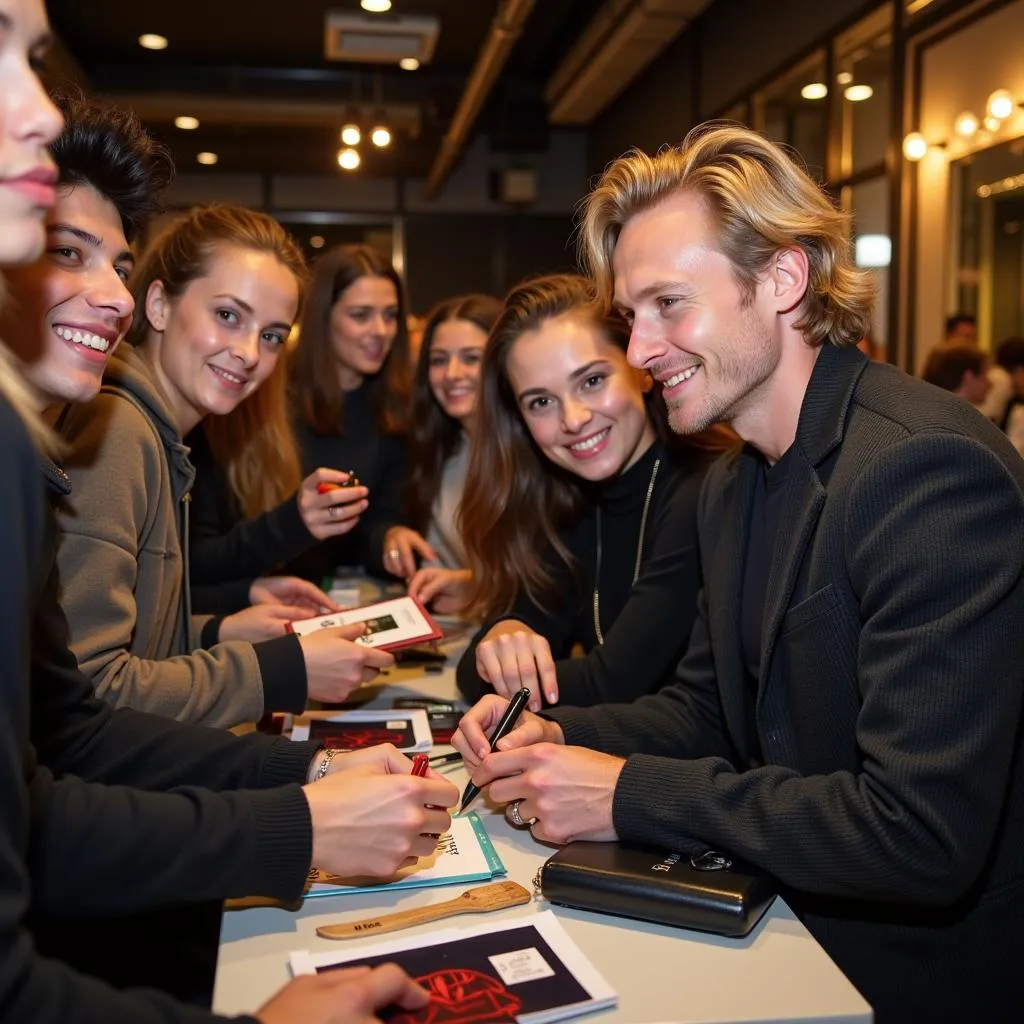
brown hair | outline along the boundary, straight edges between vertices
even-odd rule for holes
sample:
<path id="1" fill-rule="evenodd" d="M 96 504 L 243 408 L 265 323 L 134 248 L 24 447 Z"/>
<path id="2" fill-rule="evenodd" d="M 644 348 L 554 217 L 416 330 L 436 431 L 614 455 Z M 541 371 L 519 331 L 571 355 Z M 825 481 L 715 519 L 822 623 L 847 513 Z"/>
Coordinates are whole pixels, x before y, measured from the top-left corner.
<path id="1" fill-rule="evenodd" d="M 606 339 L 625 352 L 631 333 L 626 321 L 602 302 L 593 282 L 577 275 L 561 274 L 530 279 L 511 289 L 486 345 L 481 372 L 469 466 L 458 521 L 473 578 L 467 604 L 485 617 L 507 612 L 521 592 L 542 608 L 554 595 L 554 583 L 542 559 L 549 546 L 568 564 L 572 561 L 559 533 L 581 516 L 586 500 L 580 479 L 547 459 L 534 442 L 524 422 L 506 370 L 510 351 L 520 336 L 557 317 L 569 315 L 595 326 Z M 678 458 L 701 461 L 707 452 L 723 450 L 731 433 L 717 430 L 680 439 L 668 431 L 660 391 L 646 393 L 648 415 L 660 436 Z"/>
<path id="2" fill-rule="evenodd" d="M 297 244 L 278 222 L 265 213 L 227 204 L 196 208 L 170 222 L 153 239 L 142 254 L 131 281 L 136 306 L 126 340 L 135 345 L 144 344 L 150 329 L 145 307 L 150 284 L 159 279 L 170 298 L 178 298 L 191 282 L 205 275 L 218 246 L 232 246 L 271 254 L 295 275 L 301 291 L 306 279 L 306 262 Z M 216 463 L 225 473 L 230 487 L 245 518 L 252 518 L 276 506 L 296 490 L 301 479 L 300 461 L 287 407 L 285 353 L 281 354 L 271 376 L 227 416 L 207 416 L 202 422 Z"/>
<path id="3" fill-rule="evenodd" d="M 444 300 L 431 310 L 425 322 L 413 383 L 413 413 L 409 442 L 411 471 L 409 485 L 409 524 L 424 534 L 428 528 L 432 506 L 440 486 L 444 465 L 458 446 L 462 433 L 461 425 L 443 411 L 433 393 L 429 379 L 430 353 L 433 337 L 439 326 L 448 321 L 461 320 L 471 322 L 487 336 L 502 310 L 502 302 L 495 297 L 483 294 L 470 294 Z"/>
<path id="4" fill-rule="evenodd" d="M 406 304 L 401 280 L 391 264 L 369 245 L 347 245 L 334 248 L 319 258 L 313 267 L 313 280 L 300 327 L 299 340 L 292 358 L 292 385 L 299 415 L 315 433 L 323 435 L 337 434 L 340 430 L 344 394 L 339 386 L 330 334 L 330 315 L 333 307 L 350 285 L 363 275 L 385 277 L 394 284 L 398 300 L 398 311 L 396 336 L 381 371 L 371 380 L 371 401 L 379 429 L 385 434 L 403 434 L 408 428 L 410 385 L 410 362 Z"/>
<path id="5" fill-rule="evenodd" d="M 969 372 L 975 375 L 984 374 L 987 363 L 986 357 L 978 348 L 968 345 L 943 343 L 933 350 L 928 358 L 923 374 L 923 380 L 953 393 L 962 385 L 965 374 Z"/>
<path id="6" fill-rule="evenodd" d="M 799 248 L 808 256 L 809 280 L 796 326 L 813 345 L 825 340 L 837 346 L 853 346 L 870 331 L 874 288 L 869 275 L 855 266 L 851 252 L 848 216 L 837 210 L 819 186 L 778 146 L 745 127 L 709 124 L 694 128 L 679 147 L 664 150 L 652 157 L 636 149 L 611 163 L 583 205 L 580 238 L 581 255 L 595 277 L 606 302 L 613 295 L 612 258 L 622 228 L 631 217 L 682 191 L 703 198 L 717 226 L 718 246 L 729 259 L 744 295 L 749 297 L 778 249 Z"/>

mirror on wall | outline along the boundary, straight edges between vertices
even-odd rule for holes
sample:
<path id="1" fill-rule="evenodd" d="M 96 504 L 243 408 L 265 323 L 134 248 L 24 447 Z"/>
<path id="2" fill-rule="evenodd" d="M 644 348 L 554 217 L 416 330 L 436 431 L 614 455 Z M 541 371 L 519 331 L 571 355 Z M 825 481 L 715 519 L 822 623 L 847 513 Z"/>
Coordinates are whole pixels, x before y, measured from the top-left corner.
<path id="1" fill-rule="evenodd" d="M 966 312 L 977 317 L 979 342 L 983 348 L 994 348 L 1005 337 L 1024 335 L 1024 137 L 979 151 L 951 164 L 951 262 L 947 313 Z"/>

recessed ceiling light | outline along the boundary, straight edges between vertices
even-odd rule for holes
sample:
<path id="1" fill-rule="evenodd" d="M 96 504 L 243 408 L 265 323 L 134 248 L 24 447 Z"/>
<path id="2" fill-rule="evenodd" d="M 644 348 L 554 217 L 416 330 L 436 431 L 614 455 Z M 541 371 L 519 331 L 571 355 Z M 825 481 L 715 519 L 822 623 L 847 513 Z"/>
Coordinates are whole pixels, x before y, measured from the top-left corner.
<path id="1" fill-rule="evenodd" d="M 177 128 L 184 130 L 193 130 L 198 128 L 200 123 L 198 119 L 192 116 L 184 115 L 176 117 L 174 123 Z"/>
<path id="2" fill-rule="evenodd" d="M 399 67 L 404 70 L 409 71 L 415 71 L 420 67 L 420 63 L 418 59 L 414 57 L 408 57 L 400 59 L 399 63 Z"/>
<path id="3" fill-rule="evenodd" d="M 161 35 L 153 33 L 145 33 L 138 38 L 139 44 L 144 48 L 152 50 L 162 50 L 168 48 L 168 39 Z"/>
<path id="4" fill-rule="evenodd" d="M 387 127 L 379 126 L 374 128 L 371 134 L 371 140 L 375 146 L 382 148 L 388 146 L 392 139 L 391 133 Z"/>
<path id="5" fill-rule="evenodd" d="M 1014 108 L 1013 96 L 1005 89 L 998 89 L 989 96 L 986 105 L 986 111 L 988 116 L 1002 121 L 1010 117 Z"/>
<path id="6" fill-rule="evenodd" d="M 211 166 L 216 164 L 219 158 L 217 154 L 209 151 L 205 151 L 197 154 L 197 161 L 204 166 Z"/>
<path id="7" fill-rule="evenodd" d="M 841 71 L 836 76 L 836 80 L 838 84 L 843 86 L 848 85 L 853 82 L 854 76 L 850 71 Z"/>
<path id="8" fill-rule="evenodd" d="M 342 142 L 347 146 L 355 146 L 359 144 L 361 140 L 361 132 L 358 126 L 353 124 L 348 124 L 343 127 L 340 137 Z"/>
<path id="9" fill-rule="evenodd" d="M 870 85 L 864 84 L 858 84 L 847 87 L 844 93 L 845 98 L 852 102 L 859 102 L 872 98 L 874 90 Z"/>
<path id="10" fill-rule="evenodd" d="M 387 12 L 392 7 L 391 0 L 360 0 L 360 5 L 363 10 L 372 13 L 380 13 Z"/>
<path id="11" fill-rule="evenodd" d="M 315 249 L 323 248 L 325 244 L 325 238 L 320 235 L 312 235 L 309 241 L 310 246 Z"/>
<path id="12" fill-rule="evenodd" d="M 801 96 L 806 99 L 811 100 L 816 100 L 824 98 L 828 92 L 827 86 L 821 82 L 813 82 L 803 86 L 801 90 Z"/>
<path id="13" fill-rule="evenodd" d="M 337 159 L 339 166 L 346 170 L 354 170 L 359 167 L 361 160 L 359 153 L 354 149 L 350 148 L 346 148 L 339 151 Z"/>
<path id="14" fill-rule="evenodd" d="M 976 134 L 980 126 L 978 117 L 970 111 L 963 111 L 956 118 L 954 124 L 954 131 L 962 137 L 969 138 Z"/>

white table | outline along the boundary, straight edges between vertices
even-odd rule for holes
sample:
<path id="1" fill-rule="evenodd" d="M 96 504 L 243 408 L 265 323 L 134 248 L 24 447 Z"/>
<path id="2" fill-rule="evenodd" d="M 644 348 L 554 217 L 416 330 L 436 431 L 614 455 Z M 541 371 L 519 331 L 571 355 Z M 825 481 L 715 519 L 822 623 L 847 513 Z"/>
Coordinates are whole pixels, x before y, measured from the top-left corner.
<path id="1" fill-rule="evenodd" d="M 872 1020 L 871 1009 L 783 901 L 778 899 L 749 937 L 737 940 L 563 908 L 553 908 L 565 928 L 619 994 L 618 1009 L 584 1018 L 604 1022 L 696 1024 L 750 1022 L 824 1021 L 863 1024 Z M 315 928 L 321 924 L 357 919 L 379 911 L 414 908 L 446 900 L 464 890 L 465 886 L 313 899 L 295 913 L 275 908 L 256 908 L 226 913 L 223 924 L 214 995 L 214 1010 L 228 1015 L 253 1011 L 288 981 L 287 955 L 292 950 L 356 949 L 362 939 L 333 942 L 316 937 Z M 475 804 L 507 868 L 509 877 L 532 890 L 532 876 L 553 850 L 508 825 L 502 814 L 481 796 Z M 392 671 L 381 686 L 370 687 L 368 706 L 386 706 L 393 697 L 423 693 L 450 700 L 455 691 L 451 668 L 439 675 L 417 675 L 406 669 Z M 437 927 L 469 928 L 488 919 L 472 915 L 407 930 L 394 936 L 424 934 Z M 548 906 L 545 900 L 493 914 L 494 921 L 528 916 Z M 467 778 L 460 764 L 448 773 L 461 790 Z"/>

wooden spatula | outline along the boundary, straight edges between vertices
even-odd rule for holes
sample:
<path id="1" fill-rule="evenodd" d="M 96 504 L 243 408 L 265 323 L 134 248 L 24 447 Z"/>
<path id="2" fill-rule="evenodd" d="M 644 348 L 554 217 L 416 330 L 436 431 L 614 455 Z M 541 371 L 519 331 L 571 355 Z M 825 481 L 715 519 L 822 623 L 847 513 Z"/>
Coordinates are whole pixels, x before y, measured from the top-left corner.
<path id="1" fill-rule="evenodd" d="M 407 910 L 354 922 L 317 927 L 317 935 L 329 939 L 345 939 L 388 932 L 467 913 L 482 913 L 528 903 L 531 899 L 531 893 L 523 886 L 509 880 L 471 888 L 458 897 L 435 905 Z"/>

